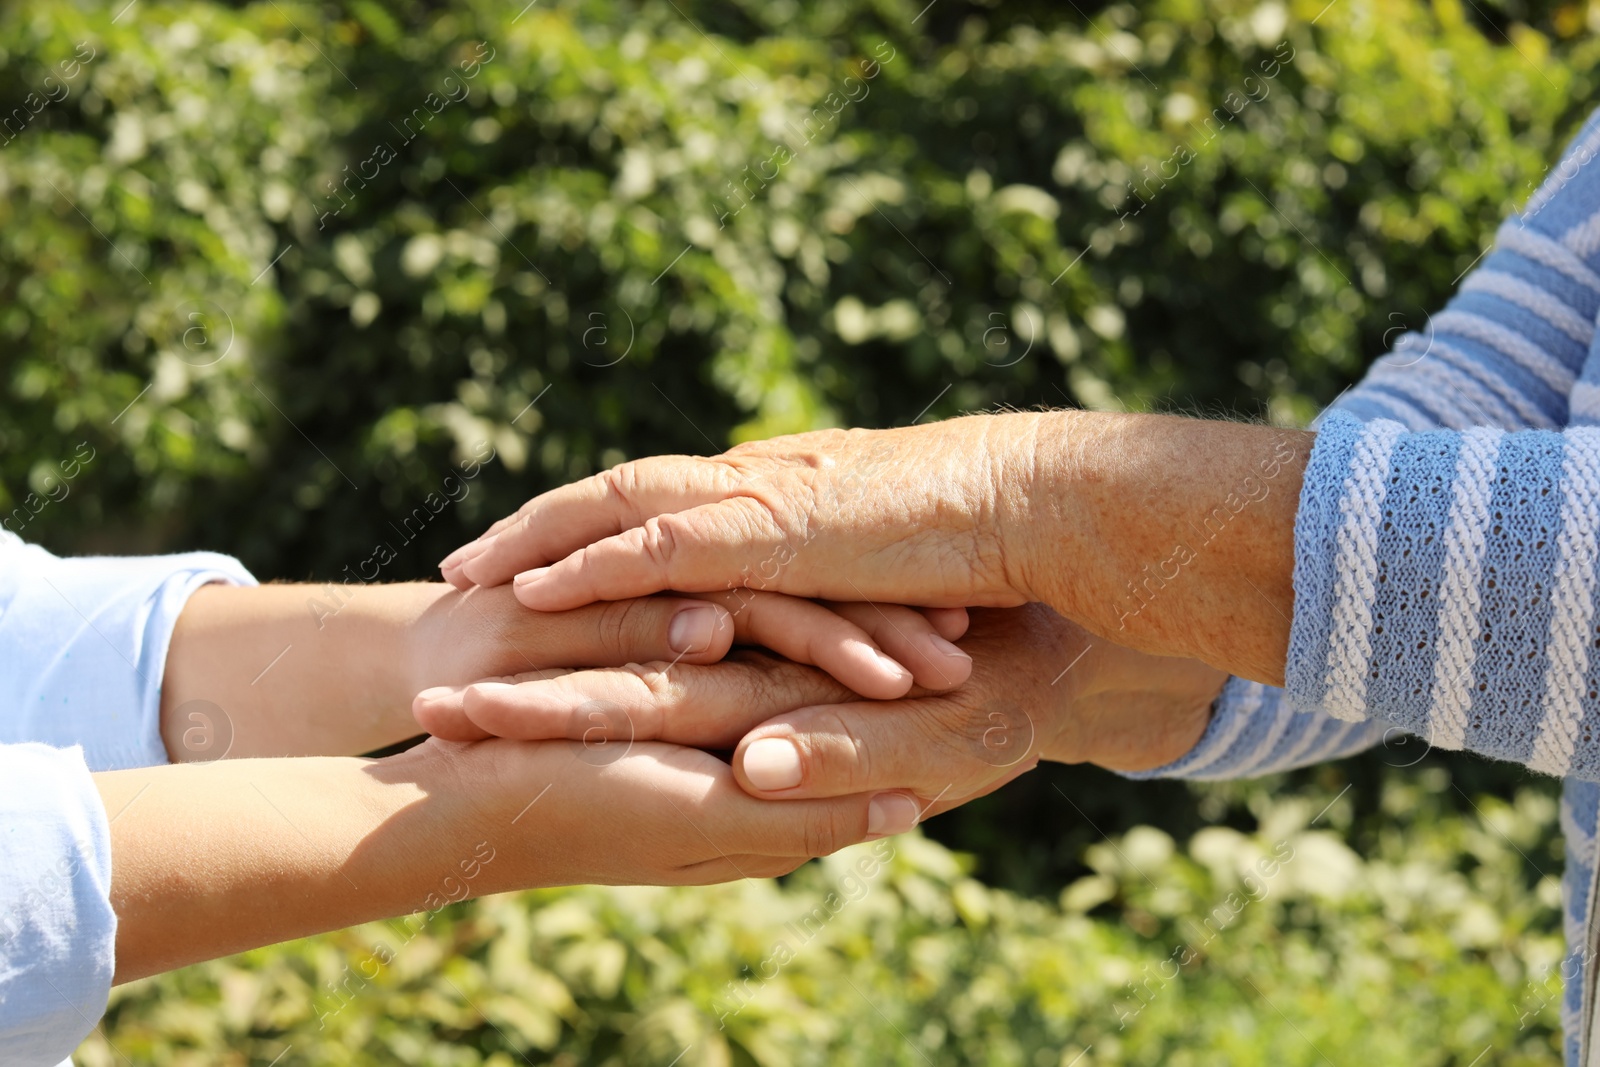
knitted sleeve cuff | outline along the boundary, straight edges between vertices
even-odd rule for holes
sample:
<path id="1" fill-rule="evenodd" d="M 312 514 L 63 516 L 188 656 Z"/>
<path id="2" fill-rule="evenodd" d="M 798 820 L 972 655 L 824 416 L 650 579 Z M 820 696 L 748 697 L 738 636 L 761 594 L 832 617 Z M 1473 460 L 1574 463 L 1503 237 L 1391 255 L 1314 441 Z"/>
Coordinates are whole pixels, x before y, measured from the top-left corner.
<path id="1" fill-rule="evenodd" d="M 1209 725 L 1193 749 L 1172 763 L 1147 771 L 1123 773 L 1130 779 L 1181 778 L 1196 780 L 1218 780 L 1256 777 L 1349 756 L 1382 740 L 1388 724 L 1341 722 L 1319 712 L 1296 712 L 1287 705 L 1282 690 L 1238 678 L 1230 678 L 1216 701 Z"/>
<path id="2" fill-rule="evenodd" d="M 1561 775 L 1600 776 L 1600 739 L 1594 736 L 1600 661 L 1595 596 L 1600 560 L 1600 429 L 1508 432 L 1487 428 L 1409 433 L 1392 421 L 1366 423 L 1336 411 L 1324 422 L 1308 466 L 1296 525 L 1295 608 L 1286 673 L 1290 706 L 1297 711 L 1319 711 L 1344 720 L 1386 719 L 1439 747 L 1474 751 Z"/>

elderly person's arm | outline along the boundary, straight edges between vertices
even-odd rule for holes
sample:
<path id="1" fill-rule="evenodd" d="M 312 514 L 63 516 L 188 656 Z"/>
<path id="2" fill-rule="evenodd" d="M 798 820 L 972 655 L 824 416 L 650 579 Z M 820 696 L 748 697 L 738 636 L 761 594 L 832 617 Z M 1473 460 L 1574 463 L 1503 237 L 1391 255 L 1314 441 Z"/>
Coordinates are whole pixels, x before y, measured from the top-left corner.
<path id="1" fill-rule="evenodd" d="M 1154 416 L 1058 412 L 966 417 L 932 425 L 881 431 L 824 431 L 741 446 L 717 458 L 662 457 L 637 461 L 538 497 L 505 525 L 446 564 L 447 576 L 490 584 L 517 575 L 516 596 L 529 606 L 549 611 L 665 589 L 704 590 L 752 586 L 805 596 L 942 606 L 1009 606 L 1041 601 L 1099 635 L 1151 652 L 1195 658 L 1260 681 L 1280 681 L 1292 609 L 1293 527 L 1300 480 L 1314 435 L 1265 427 Z"/>
<path id="2" fill-rule="evenodd" d="M 857 523 L 884 527 L 864 540 L 869 558 L 888 531 L 887 556 L 958 565 L 923 567 L 922 595 L 941 598 L 966 586 L 978 598 L 1041 594 L 1110 635 L 1199 654 L 1249 676 L 1276 681 L 1281 676 L 1292 617 L 1312 635 L 1298 658 L 1307 677 L 1297 705 L 1319 711 L 1330 688 L 1308 676 L 1328 667 L 1330 653 L 1315 637 L 1339 632 L 1313 620 L 1333 613 L 1339 591 L 1326 580 L 1342 539 L 1338 528 L 1344 477 L 1357 473 L 1381 484 L 1383 463 L 1419 464 L 1410 444 L 1393 438 L 1397 452 L 1370 441 L 1360 455 L 1333 456 L 1312 508 L 1321 526 L 1305 521 L 1305 584 L 1297 606 L 1284 579 L 1293 574 L 1289 548 L 1294 508 L 1271 458 L 1253 481 L 1233 485 L 1204 461 L 1234 428 L 1157 422 L 1158 434 L 1130 464 L 1105 451 L 1053 481 L 1063 492 L 1041 509 L 1069 526 L 1086 524 L 1082 503 L 1132 475 L 1135 496 L 1119 508 L 1115 493 L 1100 514 L 1112 516 L 1091 554 L 1058 552 L 1041 564 L 1030 552 L 1025 576 L 1044 574 L 1044 581 L 983 579 L 1017 570 L 1008 538 L 993 535 L 985 519 L 1007 504 L 971 487 L 971 448 L 942 466 L 935 461 L 921 497 L 884 494 L 879 478 L 892 468 L 897 448 L 886 442 L 809 457 L 794 449 L 799 499 L 811 495 L 805 535 L 761 544 L 753 553 L 764 565 L 723 579 L 782 589 L 816 581 L 802 556 L 842 510 L 854 510 Z M 1408 335 L 1339 406 L 1365 419 L 1394 418 L 1410 429 L 1495 425 L 1508 429 L 1554 427 L 1567 422 L 1570 396 L 1579 423 L 1597 390 L 1575 380 L 1588 355 L 1600 293 L 1592 244 L 1600 177 L 1581 155 L 1597 131 L 1592 117 L 1571 155 L 1524 209 L 1501 228 L 1495 250 L 1469 275 L 1460 292 L 1420 335 Z M 719 490 L 748 498 L 738 505 L 759 514 L 777 497 L 756 445 L 747 458 L 735 449 L 711 484 L 669 506 L 651 491 L 651 478 L 634 469 L 616 474 L 636 496 L 634 513 L 604 515 L 583 506 L 581 487 L 541 498 L 447 560 L 446 576 L 457 583 L 506 580 L 525 567 L 543 567 L 580 542 L 627 530 L 635 541 L 682 556 L 680 533 L 689 531 L 691 550 L 710 520 L 727 520 L 734 513 L 720 506 L 690 510 L 717 497 Z M 1241 681 L 1231 682 L 1219 704 L 1219 736 L 1254 746 L 1250 751 L 1211 752 L 1206 763 L 1248 773 L 1348 750 L 1369 733 L 1296 718 L 1280 693 Z M 1426 735 L 1434 717 L 1425 707 L 1450 686 L 1433 684 L 1433 658 L 1413 653 L 1407 666 L 1428 677 L 1392 687 L 1393 673 L 1363 696 L 1367 712 L 1402 713 L 1393 703 L 1404 699 L 1411 713 L 1397 716 Z M 521 597 L 530 602 L 571 593 L 571 576 L 621 545 L 604 541 L 551 571 L 558 588 L 524 582 Z M 541 544 L 536 522 L 566 504 L 568 515 L 588 510 L 589 532 L 561 546 Z M 1151 529 L 1179 534 L 1170 551 L 1141 560 L 1124 549 Z M 1186 519 L 1174 514 L 1169 502 L 1196 496 L 1180 482 L 1190 479 L 1215 494 Z M 1463 494 L 1489 479 L 1521 479 L 1529 472 L 1479 466 L 1473 482 L 1458 485 Z M 1284 437 L 1274 444 L 1288 451 L 1291 480 L 1299 477 L 1307 440 Z M 1414 477 L 1433 478 L 1430 491 L 1457 488 L 1455 469 L 1430 475 L 1422 463 L 1411 470 Z M 1468 610 L 1440 631 L 1446 635 L 1478 632 L 1480 619 Z M 1491 737 L 1481 740 L 1484 750 L 1515 757 L 1527 745 Z M 1155 471 L 1139 472 L 1152 451 L 1171 453 L 1181 453 Z M 1374 581 L 1372 612 L 1393 611 L 1378 600 L 1394 589 Z M 814 553 L 812 563 L 840 585 L 838 567 Z M 840 476 L 829 465 L 853 453 L 856 473 Z M 1060 547 L 1083 544 L 1083 540 L 1046 530 L 1044 536 Z M 1420 543 L 1440 548 L 1437 514 Z M 1567 670 L 1574 697 L 1587 702 L 1589 691 Z M 1185 456 L 1182 440 L 1190 434 L 1206 452 Z M 1464 453 L 1469 462 L 1483 455 L 1482 433 Z M 1462 527 L 1452 560 L 1475 538 Z M 957 529 L 940 539 L 940 521 L 954 516 Z M 1449 730 L 1444 740 L 1476 746 L 1478 742 Z M 1362 638 L 1341 639 L 1341 649 L 1359 651 Z M 1342 535 L 1347 554 L 1359 548 L 1349 530 Z M 1346 596 L 1338 612 L 1363 614 Z M 1154 489 L 1157 498 L 1148 516 L 1139 510 Z M 1207 573 L 1220 577 L 1220 589 L 1205 590 Z M 1466 436 L 1445 444 L 1458 457 Z M 1239 545 L 1238 532 L 1266 524 Z M 1461 658 L 1460 639 L 1451 637 L 1452 655 Z M 1170 611 L 1181 602 L 1201 614 Z M 648 517 L 678 511 L 649 527 Z M 1268 663 L 1260 663 L 1260 652 L 1276 648 Z M 1577 483 L 1558 473 L 1564 491 Z M 1181 476 L 1175 492 L 1168 492 L 1174 472 Z M 1217 596 L 1215 611 L 1204 603 L 1207 595 Z M 1368 581 L 1352 569 L 1348 582 Z M 1102 417 L 1081 415 L 1091 426 Z M 939 430 L 953 444 L 959 435 Z M 1347 668 L 1358 676 L 1368 665 Z M 1263 507 L 1277 493 L 1277 507 Z"/>
<path id="3" fill-rule="evenodd" d="M 627 475 L 559 490 L 533 502 L 530 527 L 508 527 L 482 551 L 483 567 L 559 562 L 516 590 L 522 602 L 549 610 L 669 586 L 697 590 L 740 579 L 743 568 L 787 544 L 797 546 L 770 584 L 786 592 L 940 605 L 1045 603 L 1096 634 L 1150 653 L 1194 659 L 1257 682 L 1286 682 L 1293 705 L 1351 719 L 1380 716 L 1437 740 L 1556 772 L 1600 776 L 1600 745 L 1579 745 L 1581 719 L 1597 702 L 1595 593 L 1600 580 L 1600 430 L 1407 432 L 1400 424 L 1330 417 L 1319 435 L 1174 418 L 1072 414 L 984 416 L 926 428 L 784 439 L 717 458 L 641 461 Z M 869 461 L 876 447 L 881 458 L 870 495 L 843 496 L 845 474 Z M 531 554 L 505 565 L 524 529 Z M 586 546 L 573 541 L 628 527 Z M 620 481 L 630 496 L 601 495 Z"/>

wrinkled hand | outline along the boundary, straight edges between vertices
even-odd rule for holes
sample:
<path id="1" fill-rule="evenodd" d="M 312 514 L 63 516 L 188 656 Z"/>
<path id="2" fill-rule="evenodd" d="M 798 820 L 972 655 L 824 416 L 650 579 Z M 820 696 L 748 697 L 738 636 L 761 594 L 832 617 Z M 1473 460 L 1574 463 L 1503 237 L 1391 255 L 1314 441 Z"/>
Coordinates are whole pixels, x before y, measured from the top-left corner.
<path id="1" fill-rule="evenodd" d="M 946 694 L 919 693 L 893 702 L 863 702 L 816 670 L 756 653 L 737 653 L 716 666 L 649 664 L 609 670 L 554 673 L 433 691 L 419 698 L 415 713 L 436 732 L 483 731 L 516 738 L 571 737 L 592 752 L 624 753 L 644 742 L 664 741 L 713 749 L 735 748 L 732 774 L 753 796 L 776 799 L 872 795 L 876 831 L 901 832 L 916 822 L 997 788 L 1043 759 L 1096 763 L 1121 771 L 1152 768 L 1181 756 L 1199 739 L 1225 676 L 1197 662 L 1149 656 L 1100 641 L 1041 605 L 1005 610 L 977 610 L 962 645 L 974 657 L 972 678 Z"/>
<path id="2" fill-rule="evenodd" d="M 716 457 L 667 456 L 638 460 L 541 495 L 441 562 L 442 574 L 457 587 L 501 584 L 516 576 L 516 595 L 523 604 L 542 610 L 558 610 L 665 590 L 718 591 L 742 587 L 833 599 L 941 606 L 1016 606 L 1029 600 L 1015 532 L 1025 530 L 1034 415 L 979 416 L 892 430 L 822 431 L 745 444 Z"/>

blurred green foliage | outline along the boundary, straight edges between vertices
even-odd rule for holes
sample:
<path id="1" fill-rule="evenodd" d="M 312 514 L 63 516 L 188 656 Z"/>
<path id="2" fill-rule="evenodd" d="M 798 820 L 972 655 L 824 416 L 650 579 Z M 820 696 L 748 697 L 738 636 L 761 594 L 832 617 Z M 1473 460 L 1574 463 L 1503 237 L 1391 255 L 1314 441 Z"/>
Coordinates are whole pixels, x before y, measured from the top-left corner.
<path id="1" fill-rule="evenodd" d="M 1155 0 L 1138 6 L 902 0 L 594 0 L 71 4 L 24 0 L 0 12 L 0 518 L 56 551 L 226 549 L 266 578 L 332 578 L 392 544 L 383 580 L 424 577 L 443 553 L 537 491 L 632 455 L 716 451 L 735 440 L 827 424 L 892 425 L 1005 403 L 1185 410 L 1303 423 L 1405 328 L 1418 328 L 1556 156 L 1594 96 L 1600 7 L 1540 0 Z M 976 855 L 978 884 L 937 844 L 908 840 L 892 871 L 717 1033 L 718 990 L 764 957 L 775 926 L 813 907 L 835 868 L 819 864 L 785 883 L 683 891 L 568 890 L 462 906 L 435 918 L 337 1014 L 330 988 L 386 934 L 375 926 L 192 969 L 119 992 L 109 1039 L 138 1063 L 292 1063 L 667 1062 L 690 1042 L 685 1063 L 952 1062 L 1090 1063 L 1467 1063 L 1490 1043 L 1497 1062 L 1551 1062 L 1553 1007 L 1519 1031 L 1526 983 L 1556 952 L 1558 843 L 1549 784 L 1466 759 L 1386 753 L 1269 782 L 1193 789 L 1049 767 L 929 828 Z M 1307 798 L 1325 799 L 1354 786 L 1297 856 L 1320 855 L 1347 891 L 1288 879 L 1120 1031 L 1131 982 L 1231 890 L 1217 834 L 1244 833 L 1270 851 Z M 412 535 L 398 530 L 455 465 L 494 451 L 469 495 Z M 1107 832 L 1144 874 L 1106 852 Z"/>
<path id="2" fill-rule="evenodd" d="M 59 548 L 223 546 L 268 577 L 328 577 L 354 563 L 480 445 L 499 456 L 472 494 L 403 550 L 384 578 L 422 577 L 443 552 L 538 490 L 635 454 L 719 450 L 733 440 L 826 424 L 891 425 L 1004 402 L 1224 410 L 1298 424 L 1354 377 L 1401 324 L 1418 328 L 1583 117 L 1594 74 L 1596 42 L 1556 43 L 1521 24 L 1486 29 L 1452 0 L 1338 0 L 1311 26 L 1319 5 L 1169 0 L 1082 16 L 1048 9 L 902 1 L 753 4 L 486 3 L 172 4 L 141 1 L 123 12 L 24 2 L 3 13 L 0 100 L 21 103 L 86 42 L 95 57 L 0 150 L 0 374 L 11 401 L 0 424 L 0 508 L 49 493 L 55 467 L 85 441 L 98 457 L 65 506 L 46 506 L 20 531 Z"/>
<path id="3" fill-rule="evenodd" d="M 1018 896 L 971 879 L 957 857 L 915 834 L 845 851 L 786 880 L 689 889 L 573 888 L 500 897 L 253 952 L 118 989 L 105 1028 L 79 1050 L 80 1067 L 146 1064 L 594 1065 L 600 1067 L 971 1064 L 1058 1067 L 1121 1063 L 1263 1067 L 1305 1064 L 1466 1065 L 1492 1046 L 1494 1064 L 1551 1064 L 1560 937 L 1547 927 L 1558 893 L 1553 875 L 1527 887 L 1528 856 L 1553 867 L 1554 800 L 1529 792 L 1510 805 L 1486 799 L 1470 818 L 1450 813 L 1450 777 L 1437 767 L 1386 786 L 1385 808 L 1426 820 L 1427 835 L 1388 833 L 1363 859 L 1342 841 L 1353 819 L 1351 801 L 1319 793 L 1289 799 L 1254 790 L 1248 805 L 1261 814 L 1248 833 L 1215 826 L 1179 842 L 1154 827 L 1137 827 L 1088 849 L 1090 872 L 1047 901 Z"/>

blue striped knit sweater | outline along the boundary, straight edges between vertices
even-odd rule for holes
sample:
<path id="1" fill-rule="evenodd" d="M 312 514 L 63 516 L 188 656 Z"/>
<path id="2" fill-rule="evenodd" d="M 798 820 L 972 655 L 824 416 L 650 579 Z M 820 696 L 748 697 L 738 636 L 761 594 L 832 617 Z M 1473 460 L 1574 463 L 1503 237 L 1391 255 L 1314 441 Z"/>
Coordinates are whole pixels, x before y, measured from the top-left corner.
<path id="1" fill-rule="evenodd" d="M 1600 115 L 1597 110 L 1521 214 L 1502 224 L 1492 250 L 1422 334 L 1410 333 L 1323 416 L 1309 464 L 1296 525 L 1295 606 L 1284 690 L 1233 678 L 1226 686 L 1201 742 L 1178 762 L 1135 777 L 1233 778 L 1265 774 L 1353 754 L 1398 726 L 1440 748 L 1467 749 L 1565 778 L 1560 822 L 1567 845 L 1563 912 L 1569 953 L 1562 1009 L 1568 1065 L 1578 1064 L 1585 935 L 1600 809 L 1600 418 L 1600 166 L 1589 165 L 1600 150 Z"/>

